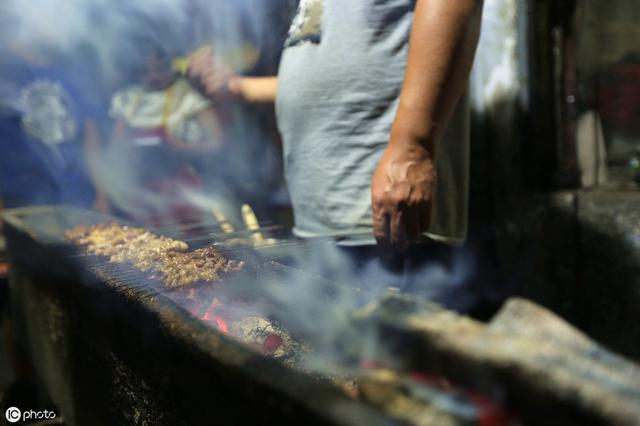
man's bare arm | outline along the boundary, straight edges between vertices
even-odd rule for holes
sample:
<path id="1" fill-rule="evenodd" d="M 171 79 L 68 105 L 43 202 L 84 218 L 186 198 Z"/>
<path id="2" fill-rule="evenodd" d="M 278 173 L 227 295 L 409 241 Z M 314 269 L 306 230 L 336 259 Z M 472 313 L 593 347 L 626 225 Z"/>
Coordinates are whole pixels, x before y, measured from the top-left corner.
<path id="1" fill-rule="evenodd" d="M 437 152 L 438 143 L 458 102 L 465 90 L 479 36 L 482 7 L 482 0 L 418 0 L 411 34 L 407 67 L 398 110 L 392 129 L 389 143 L 372 179 L 372 199 L 374 218 L 374 233 L 379 242 L 402 246 L 415 239 L 429 227 L 430 221 L 431 204 L 435 189 Z"/>
<path id="2" fill-rule="evenodd" d="M 226 64 L 217 62 L 211 47 L 204 47 L 193 53 L 190 58 L 189 75 L 190 80 L 206 94 L 209 98 L 228 97 L 238 98 L 249 103 L 275 103 L 278 82 L 278 78 L 274 76 L 262 77 L 251 77 L 237 76 Z"/>

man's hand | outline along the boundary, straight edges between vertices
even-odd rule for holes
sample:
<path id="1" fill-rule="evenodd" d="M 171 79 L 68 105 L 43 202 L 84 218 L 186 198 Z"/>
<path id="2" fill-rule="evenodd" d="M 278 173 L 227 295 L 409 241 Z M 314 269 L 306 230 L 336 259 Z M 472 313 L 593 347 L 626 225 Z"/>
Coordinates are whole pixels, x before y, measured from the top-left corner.
<path id="1" fill-rule="evenodd" d="M 195 86 L 199 88 L 210 98 L 216 98 L 234 96 L 239 95 L 238 78 L 230 67 L 221 60 L 215 57 L 214 53 L 211 47 L 206 46 L 199 49 L 190 55 L 188 75 L 190 80 Z"/>
<path id="2" fill-rule="evenodd" d="M 422 233 L 426 231 L 430 225 L 432 204 L 437 178 L 434 160 L 423 144 L 410 142 L 396 143 L 392 141 L 385 151 L 377 167 L 372 180 L 372 198 L 374 235 L 381 247 L 402 251 L 407 247 L 408 243 L 416 241 Z"/>
<path id="3" fill-rule="evenodd" d="M 210 47 L 204 47 L 194 52 L 190 57 L 190 64 L 188 73 L 191 83 L 211 99 L 226 99 L 239 100 L 249 103 L 273 103 L 276 97 L 278 80 L 276 76 L 248 77 L 239 75 L 221 59 L 217 58 Z"/>

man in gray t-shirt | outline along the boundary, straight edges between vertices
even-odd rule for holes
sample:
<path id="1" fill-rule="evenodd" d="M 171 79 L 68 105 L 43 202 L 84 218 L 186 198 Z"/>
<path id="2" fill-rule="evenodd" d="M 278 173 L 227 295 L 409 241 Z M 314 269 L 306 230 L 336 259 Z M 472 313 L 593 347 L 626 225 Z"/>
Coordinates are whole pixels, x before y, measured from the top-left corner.
<path id="1" fill-rule="evenodd" d="M 424 234 L 432 240 L 453 244 L 462 243 L 466 237 L 468 177 L 468 117 L 464 93 L 479 34 L 482 0 L 302 0 L 286 41 L 278 77 L 270 78 L 237 77 L 219 72 L 210 52 L 202 51 L 194 55 L 189 73 L 212 96 L 226 90 L 250 102 L 276 101 L 278 124 L 283 137 L 285 171 L 295 213 L 295 234 L 302 237 L 351 236 L 351 243 L 366 244 L 377 240 L 380 245 L 401 249 Z"/>
<path id="2" fill-rule="evenodd" d="M 292 25 L 280 66 L 277 100 L 278 125 L 284 140 L 285 172 L 295 212 L 295 233 L 302 237 L 356 235 L 351 240 L 372 240 L 371 179 L 389 142 L 390 133 L 397 115 L 407 59 L 408 40 L 414 16 L 415 2 L 411 0 L 383 1 L 379 0 L 335 1 L 306 0 L 302 2 L 299 13 Z M 430 206 L 419 206 L 411 218 L 414 229 L 399 229 L 415 235 L 421 230 L 434 239 L 457 243 L 465 239 L 467 217 L 468 133 L 466 103 L 462 103 L 438 145 L 437 174 L 440 178 L 433 198 L 431 222 L 427 224 L 426 209 Z M 386 176 L 392 166 L 379 177 L 378 208 L 388 214 L 384 192 L 395 178 L 402 182 L 406 173 L 416 172 L 418 179 L 432 187 L 434 178 L 417 161 L 415 166 L 398 164 L 397 176 Z M 391 223 L 381 223 L 378 230 L 385 236 Z M 431 153 L 418 154 L 422 160 L 434 157 Z M 416 203 L 422 203 L 426 193 L 417 197 Z M 396 188 L 399 192 L 409 194 L 406 188 Z M 388 162 L 398 161 L 389 157 Z"/>

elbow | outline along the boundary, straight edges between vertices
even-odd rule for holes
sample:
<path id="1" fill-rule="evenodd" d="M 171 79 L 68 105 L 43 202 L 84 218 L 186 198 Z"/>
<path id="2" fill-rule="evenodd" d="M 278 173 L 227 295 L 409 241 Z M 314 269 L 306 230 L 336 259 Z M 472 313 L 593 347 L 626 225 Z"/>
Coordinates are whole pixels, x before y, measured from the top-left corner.
<path id="1" fill-rule="evenodd" d="M 416 9 L 416 13 L 426 18 L 439 23 L 446 23 L 455 27 L 474 28 L 478 28 L 481 20 L 484 0 L 417 0 Z"/>
<path id="2" fill-rule="evenodd" d="M 429 9 L 443 13 L 459 21 L 473 21 L 478 19 L 481 17 L 484 3 L 484 0 L 418 0 L 418 3 L 427 3 L 425 6 Z"/>

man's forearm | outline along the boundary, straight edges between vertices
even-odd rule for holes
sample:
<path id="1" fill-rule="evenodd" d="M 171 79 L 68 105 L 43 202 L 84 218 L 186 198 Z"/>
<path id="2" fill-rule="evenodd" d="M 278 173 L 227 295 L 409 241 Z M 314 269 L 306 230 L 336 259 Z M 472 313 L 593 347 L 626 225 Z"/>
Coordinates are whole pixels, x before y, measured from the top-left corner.
<path id="1" fill-rule="evenodd" d="M 248 77 L 238 76 L 230 81 L 230 90 L 235 93 L 237 93 L 241 98 L 250 103 L 271 103 L 275 102 L 277 91 L 278 81 L 278 77 Z"/>
<path id="2" fill-rule="evenodd" d="M 407 67 L 397 115 L 392 129 L 391 142 L 418 141 L 431 151 L 444 130 L 459 100 L 466 89 L 468 78 L 479 36 L 482 7 L 482 0 L 418 0 L 411 34 Z"/>

